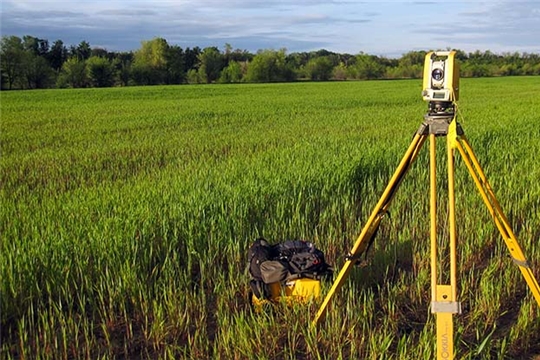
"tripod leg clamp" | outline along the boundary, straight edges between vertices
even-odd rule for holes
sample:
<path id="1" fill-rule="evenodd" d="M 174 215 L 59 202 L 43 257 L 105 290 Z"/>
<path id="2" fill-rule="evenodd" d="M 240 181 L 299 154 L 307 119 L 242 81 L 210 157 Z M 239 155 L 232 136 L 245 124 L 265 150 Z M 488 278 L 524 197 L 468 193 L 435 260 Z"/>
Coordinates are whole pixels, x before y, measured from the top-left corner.
<path id="1" fill-rule="evenodd" d="M 345 260 L 348 261 L 359 263 L 359 260 L 361 256 L 362 255 L 358 254 L 355 255 L 350 252 L 345 256 Z"/>
<path id="2" fill-rule="evenodd" d="M 517 265 L 524 268 L 530 268 L 530 266 L 527 261 L 528 260 L 519 260 L 513 257 L 512 258 L 513 262 Z"/>
<path id="3" fill-rule="evenodd" d="M 434 313 L 444 313 L 461 314 L 461 304 L 462 303 L 458 302 L 435 301 L 431 303 L 431 312 Z"/>

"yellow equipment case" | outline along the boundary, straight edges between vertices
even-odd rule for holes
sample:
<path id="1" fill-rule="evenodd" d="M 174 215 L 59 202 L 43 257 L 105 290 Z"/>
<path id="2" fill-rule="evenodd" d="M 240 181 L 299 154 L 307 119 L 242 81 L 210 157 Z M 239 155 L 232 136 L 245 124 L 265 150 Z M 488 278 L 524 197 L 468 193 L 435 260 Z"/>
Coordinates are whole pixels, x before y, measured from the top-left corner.
<path id="1" fill-rule="evenodd" d="M 332 269 L 325 261 L 323 253 L 310 242 L 298 240 L 291 240 L 273 245 L 269 244 L 265 239 L 259 238 L 251 245 L 248 255 L 248 263 L 250 275 L 251 299 L 252 304 L 259 310 L 264 304 L 284 302 L 289 305 L 293 303 L 306 303 L 311 300 L 319 298 L 321 291 L 321 279 L 332 274 Z"/>
<path id="2" fill-rule="evenodd" d="M 286 281 L 283 285 L 279 282 L 275 282 L 268 285 L 270 293 L 271 294 L 269 299 L 259 299 L 253 293 L 252 298 L 252 302 L 255 308 L 259 309 L 270 302 L 274 303 L 278 303 L 282 301 L 289 305 L 293 303 L 306 303 L 314 299 L 319 299 L 321 292 L 321 282 L 320 280 L 305 278 L 295 279 L 297 280 Z"/>

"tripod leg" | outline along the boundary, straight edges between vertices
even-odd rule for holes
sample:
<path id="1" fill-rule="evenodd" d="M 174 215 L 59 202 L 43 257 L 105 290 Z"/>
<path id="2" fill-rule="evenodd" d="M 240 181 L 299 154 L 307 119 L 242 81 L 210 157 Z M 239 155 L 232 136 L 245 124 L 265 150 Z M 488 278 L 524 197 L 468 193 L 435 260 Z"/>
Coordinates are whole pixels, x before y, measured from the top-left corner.
<path id="1" fill-rule="evenodd" d="M 430 230 L 431 242 L 431 282 L 432 296 L 431 311 L 435 314 L 436 320 L 437 350 L 437 359 L 454 359 L 453 315 L 461 312 L 460 305 L 457 301 L 456 270 L 456 238 L 455 215 L 454 168 L 454 150 L 450 143 L 447 144 L 448 204 L 449 209 L 450 265 L 450 285 L 438 284 L 437 267 L 439 256 L 437 249 L 437 231 L 436 220 L 437 216 L 436 207 L 436 161 L 435 135 L 430 135 L 430 210 L 431 226 Z"/>
<path id="2" fill-rule="evenodd" d="M 413 162 L 426 139 L 425 135 L 416 134 L 388 184 L 379 201 L 373 211 L 347 258 L 345 263 L 318 311 L 311 325 L 315 326 L 322 320 L 331 301 L 336 291 L 340 289 L 357 259 L 367 248 L 372 238 L 382 219 L 385 215 L 392 199 L 404 176 Z"/>
<path id="3" fill-rule="evenodd" d="M 497 227 L 503 238 L 513 260 L 519 268 L 525 280 L 532 292 L 539 306 L 540 306 L 540 288 L 537 281 L 511 228 L 509 222 L 504 214 L 484 173 L 472 149 L 465 136 L 462 135 L 456 145 L 481 195 L 483 200 L 489 211 Z"/>
<path id="4" fill-rule="evenodd" d="M 457 297 L 457 267 L 456 244 L 457 241 L 456 236 L 455 204 L 455 184 L 454 175 L 455 171 L 454 154 L 454 148 L 447 142 L 448 174 L 448 197 L 449 219 L 449 229 L 450 251 L 450 274 L 451 296 L 451 301 L 456 301 Z"/>

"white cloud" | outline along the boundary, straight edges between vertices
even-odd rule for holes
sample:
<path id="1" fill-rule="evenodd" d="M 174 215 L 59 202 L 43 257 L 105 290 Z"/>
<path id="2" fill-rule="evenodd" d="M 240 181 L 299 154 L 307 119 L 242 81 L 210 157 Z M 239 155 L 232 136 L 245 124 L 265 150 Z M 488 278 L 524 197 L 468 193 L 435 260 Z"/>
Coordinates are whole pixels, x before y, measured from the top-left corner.
<path id="1" fill-rule="evenodd" d="M 156 0 L 97 0 L 91 1 L 69 0 L 4 0 L 2 11 L 2 34 L 24 35 L 28 34 L 52 40 L 62 39 L 70 45 L 86 39 L 92 45 L 105 45 L 112 50 L 126 50 L 138 48 L 141 40 L 160 36 L 181 46 L 221 46 L 224 42 L 253 51 L 262 48 L 274 48 L 287 47 L 291 52 L 326 48 L 333 51 L 356 53 L 360 51 L 371 53 L 397 56 L 409 50 L 452 47 L 466 50 L 519 51 L 540 52 L 540 46 L 537 38 L 540 33 L 540 1 L 509 1 L 487 2 L 476 0 L 455 2 L 415 1 L 381 1 L 275 0 Z"/>

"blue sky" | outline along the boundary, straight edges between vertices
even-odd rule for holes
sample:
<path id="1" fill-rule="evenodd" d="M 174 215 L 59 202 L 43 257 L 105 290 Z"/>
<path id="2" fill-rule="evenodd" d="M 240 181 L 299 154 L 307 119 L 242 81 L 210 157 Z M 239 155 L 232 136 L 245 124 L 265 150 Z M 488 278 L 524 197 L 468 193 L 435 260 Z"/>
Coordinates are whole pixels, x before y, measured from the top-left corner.
<path id="1" fill-rule="evenodd" d="M 223 46 L 228 43 L 237 48 L 250 50 L 286 48 L 290 52 L 325 49 L 338 52 L 356 54 L 361 51 L 372 54 L 397 57 L 410 50 L 421 50 L 455 48 L 467 51 L 488 50 L 498 53 L 514 51 L 540 53 L 540 0 L 522 1 L 415 1 L 285 0 L 102 0 L 1 0 L 1 35 L 29 35 L 48 39 L 50 43 L 59 38 L 67 45 L 75 45 L 84 39 L 94 47 L 102 47 L 111 50 L 135 50 L 140 47 L 140 41 L 162 36 L 171 44 L 187 47 Z"/>

